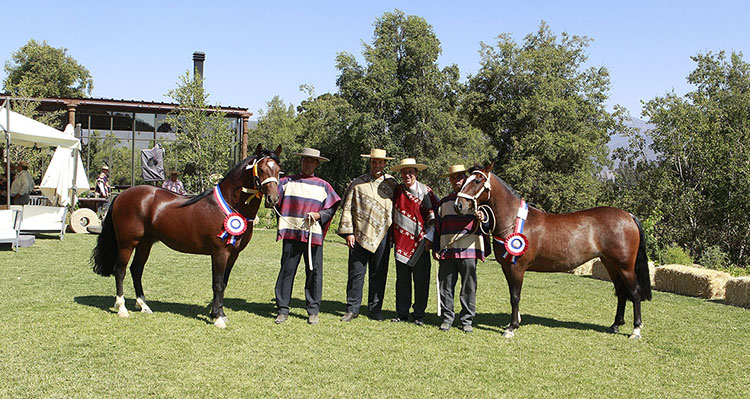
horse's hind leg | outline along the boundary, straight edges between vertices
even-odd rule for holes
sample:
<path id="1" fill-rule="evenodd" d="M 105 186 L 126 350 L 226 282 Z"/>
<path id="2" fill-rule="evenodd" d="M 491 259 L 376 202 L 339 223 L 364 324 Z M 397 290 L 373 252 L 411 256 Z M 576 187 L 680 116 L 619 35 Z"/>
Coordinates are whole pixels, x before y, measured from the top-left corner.
<path id="1" fill-rule="evenodd" d="M 120 317 L 128 317 L 129 314 L 125 305 L 123 283 L 126 272 L 127 265 L 133 249 L 131 248 L 120 248 L 118 251 L 117 258 L 115 264 L 116 299 L 114 307 Z"/>
<path id="2" fill-rule="evenodd" d="M 153 310 L 146 304 L 144 292 L 142 286 L 142 276 L 145 264 L 149 256 L 153 243 L 145 240 L 139 243 L 135 250 L 134 258 L 130 268 L 136 296 L 136 307 L 141 309 L 141 312 L 151 314 Z"/>
<path id="3" fill-rule="evenodd" d="M 633 339 L 637 339 L 641 338 L 641 329 L 642 325 L 641 314 L 641 306 L 640 293 L 636 278 L 634 273 L 628 271 L 628 267 L 622 267 L 618 262 L 609 260 L 602 259 L 615 286 L 616 293 L 618 298 L 618 305 L 614 323 L 607 331 L 613 333 L 619 332 L 619 326 L 625 325 L 624 316 L 625 306 L 628 298 L 633 302 L 634 322 L 634 328 L 632 333 L 629 338 Z"/>

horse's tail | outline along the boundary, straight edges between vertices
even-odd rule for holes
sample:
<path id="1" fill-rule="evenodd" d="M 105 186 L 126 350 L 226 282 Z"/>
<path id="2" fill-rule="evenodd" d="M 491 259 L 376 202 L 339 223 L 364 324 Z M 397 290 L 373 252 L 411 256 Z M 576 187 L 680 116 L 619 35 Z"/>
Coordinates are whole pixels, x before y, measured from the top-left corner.
<path id="1" fill-rule="evenodd" d="M 648 264 L 648 258 L 646 250 L 646 241 L 643 229 L 637 217 L 631 214 L 638 228 L 639 234 L 639 246 L 635 264 L 635 269 L 636 279 L 640 289 L 641 300 L 652 300 L 651 282 Z"/>
<path id="2" fill-rule="evenodd" d="M 96 246 L 92 251 L 91 258 L 91 262 L 94 272 L 102 276 L 110 276 L 114 274 L 114 268 L 118 251 L 116 235 L 112 218 L 114 204 L 116 197 L 114 197 L 110 203 L 109 210 L 102 224 L 102 230 L 98 237 Z"/>

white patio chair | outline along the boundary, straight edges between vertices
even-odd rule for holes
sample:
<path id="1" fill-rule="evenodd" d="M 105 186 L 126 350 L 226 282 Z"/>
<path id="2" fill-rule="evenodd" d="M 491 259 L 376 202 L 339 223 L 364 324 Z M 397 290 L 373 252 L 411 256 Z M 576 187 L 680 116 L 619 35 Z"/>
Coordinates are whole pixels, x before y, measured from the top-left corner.
<path id="1" fill-rule="evenodd" d="M 0 243 L 11 243 L 12 248 L 14 248 L 16 252 L 18 251 L 20 235 L 20 228 L 22 221 L 22 213 L 15 209 L 7 209 L 5 210 L 0 210 Z"/>

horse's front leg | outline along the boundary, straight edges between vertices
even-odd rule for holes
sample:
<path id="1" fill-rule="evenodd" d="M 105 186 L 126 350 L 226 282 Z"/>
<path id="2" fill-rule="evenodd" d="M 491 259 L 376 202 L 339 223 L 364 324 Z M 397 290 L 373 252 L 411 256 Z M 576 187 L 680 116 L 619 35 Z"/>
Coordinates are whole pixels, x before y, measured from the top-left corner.
<path id="1" fill-rule="evenodd" d="M 229 250 L 222 250 L 212 256 L 212 285 L 213 293 L 212 308 L 210 314 L 211 319 L 216 327 L 221 328 L 226 328 L 226 324 L 228 321 L 223 309 L 224 292 L 227 284 L 227 279 L 225 278 L 225 274 L 230 256 Z M 232 257 L 236 259 L 236 256 Z"/>
<path id="2" fill-rule="evenodd" d="M 511 310 L 511 321 L 503 333 L 503 337 L 508 338 L 512 338 L 519 327 L 521 322 L 520 310 L 519 309 L 520 297 L 524 273 L 524 268 L 520 265 L 514 265 L 510 264 L 507 266 L 503 265 L 503 270 L 508 284 L 510 296 Z"/>

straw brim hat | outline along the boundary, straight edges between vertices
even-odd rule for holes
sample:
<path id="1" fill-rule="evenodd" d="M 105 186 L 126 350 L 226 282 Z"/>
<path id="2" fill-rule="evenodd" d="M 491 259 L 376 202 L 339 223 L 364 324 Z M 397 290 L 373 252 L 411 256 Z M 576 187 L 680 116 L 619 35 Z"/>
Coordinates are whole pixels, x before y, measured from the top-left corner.
<path id="1" fill-rule="evenodd" d="M 455 165 L 451 165 L 448 170 L 448 173 L 444 174 L 439 177 L 443 178 L 445 178 L 455 173 L 465 172 L 467 171 L 466 167 L 462 164 L 457 164 Z"/>
<path id="2" fill-rule="evenodd" d="M 108 170 L 109 170 L 109 167 L 107 165 L 103 165 L 101 168 L 101 169 Z"/>
<path id="3" fill-rule="evenodd" d="M 380 149 L 374 148 L 376 149 L 371 149 L 371 150 L 370 154 L 361 154 L 361 157 L 379 159 L 392 160 L 395 158 L 391 157 L 387 157 L 386 155 L 386 151 L 382 149 Z"/>
<path id="4" fill-rule="evenodd" d="M 405 158 L 400 161 L 399 165 L 394 165 L 396 166 L 391 167 L 391 171 L 395 172 L 399 172 L 403 169 L 408 168 L 414 168 L 420 171 L 427 169 L 427 165 L 417 163 L 414 158 Z"/>
<path id="5" fill-rule="evenodd" d="M 180 173 L 180 172 L 176 170 L 171 170 L 169 173 L 170 176 L 174 175 L 178 175 L 179 177 Z"/>
<path id="6" fill-rule="evenodd" d="M 311 158 L 317 159 L 322 162 L 328 162 L 329 160 L 328 158 L 320 156 L 320 151 L 316 149 L 305 147 L 307 148 L 303 148 L 301 152 L 298 153 L 294 153 L 290 154 L 292 155 Z"/>
<path id="7" fill-rule="evenodd" d="M 15 165 L 24 167 L 28 168 L 28 165 L 26 161 L 22 160 L 21 160 L 17 162 L 16 163 Z"/>

